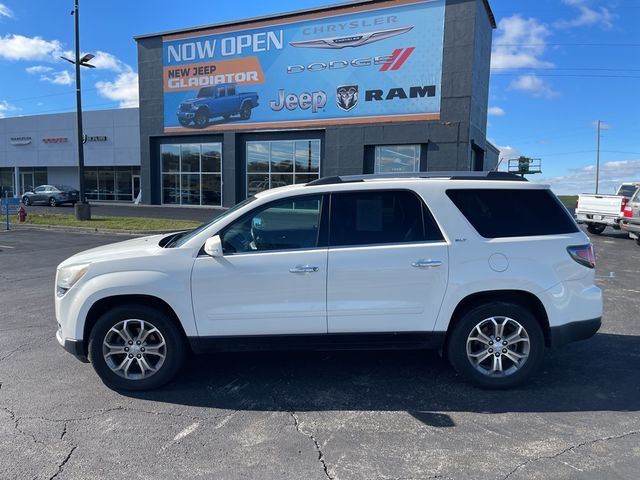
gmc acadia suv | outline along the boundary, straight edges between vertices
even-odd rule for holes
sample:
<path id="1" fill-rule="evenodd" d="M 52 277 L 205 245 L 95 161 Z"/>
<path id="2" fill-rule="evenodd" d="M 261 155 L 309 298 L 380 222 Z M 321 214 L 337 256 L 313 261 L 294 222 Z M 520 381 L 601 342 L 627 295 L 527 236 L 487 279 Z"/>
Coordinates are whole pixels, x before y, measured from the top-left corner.
<path id="1" fill-rule="evenodd" d="M 594 283 L 594 253 L 588 239 L 547 186 L 529 183 L 508 173 L 418 173 L 407 177 L 363 176 L 322 178 L 304 185 L 294 185 L 261 192 L 193 231 L 135 239 L 82 252 L 61 263 L 57 270 L 55 302 L 59 344 L 81 359 L 90 361 L 105 384 L 116 389 L 144 390 L 159 387 L 175 377 L 188 353 L 273 348 L 306 349 L 355 348 L 439 348 L 462 377 L 483 388 L 508 388 L 524 382 L 540 366 L 545 349 L 593 336 L 601 325 L 602 293 Z"/>

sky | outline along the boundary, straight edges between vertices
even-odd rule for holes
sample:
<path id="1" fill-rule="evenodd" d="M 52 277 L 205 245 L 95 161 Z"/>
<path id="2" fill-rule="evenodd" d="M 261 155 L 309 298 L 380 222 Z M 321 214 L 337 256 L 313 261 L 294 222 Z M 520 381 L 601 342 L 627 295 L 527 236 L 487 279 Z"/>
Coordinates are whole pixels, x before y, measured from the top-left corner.
<path id="1" fill-rule="evenodd" d="M 557 194 L 594 192 L 597 132 L 595 125 L 601 121 L 600 193 L 611 193 L 621 181 L 640 180 L 640 0 L 491 0 L 498 27 L 494 32 L 490 89 L 488 138 L 501 149 L 501 169 L 506 169 L 509 159 L 522 155 L 542 160 L 542 174 L 529 176 L 530 180 L 549 183 Z M 204 25 L 336 3 L 317 0 L 202 2 L 195 4 L 163 0 L 80 0 L 81 50 L 97 55 L 91 62 L 98 68 L 82 72 L 83 108 L 89 110 L 137 106 L 137 50 L 132 36 L 200 25 Z M 0 0 L 0 117 L 75 111 L 75 99 L 73 66 L 58 57 L 73 57 L 73 0 Z"/>

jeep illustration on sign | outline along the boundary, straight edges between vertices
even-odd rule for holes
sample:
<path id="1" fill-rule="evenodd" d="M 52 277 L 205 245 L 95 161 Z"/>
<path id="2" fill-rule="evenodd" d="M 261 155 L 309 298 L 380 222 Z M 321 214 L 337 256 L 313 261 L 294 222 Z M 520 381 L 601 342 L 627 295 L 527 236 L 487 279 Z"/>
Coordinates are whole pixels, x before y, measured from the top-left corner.
<path id="1" fill-rule="evenodd" d="M 216 27 L 184 33 L 164 35 L 163 43 L 164 128 L 167 133 L 197 129 L 206 130 L 247 129 L 263 127 L 312 126 L 400 121 L 435 120 L 440 118 L 442 64 L 445 0 L 397 0 L 380 4 L 351 6 L 324 12 L 299 13 L 284 19 L 265 19 L 242 25 Z"/>
<path id="2" fill-rule="evenodd" d="M 204 87 L 199 90 L 196 97 L 182 102 L 177 112 L 178 122 L 184 127 L 204 128 L 208 126 L 210 119 L 221 116 L 224 122 L 230 121 L 234 115 L 239 115 L 239 120 L 248 120 L 251 116 L 251 112 L 258 104 L 258 95 L 254 92 L 236 93 L 237 84 L 220 84 L 219 85 Z"/>

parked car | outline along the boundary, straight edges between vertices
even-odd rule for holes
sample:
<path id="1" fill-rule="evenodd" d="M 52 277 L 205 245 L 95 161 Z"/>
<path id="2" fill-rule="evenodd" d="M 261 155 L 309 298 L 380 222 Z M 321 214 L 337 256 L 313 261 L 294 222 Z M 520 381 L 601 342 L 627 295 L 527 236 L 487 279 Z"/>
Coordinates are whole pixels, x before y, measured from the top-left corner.
<path id="1" fill-rule="evenodd" d="M 79 191 L 72 187 L 65 185 L 42 185 L 37 187 L 32 191 L 23 193 L 22 202 L 24 205 L 41 204 L 47 204 L 53 207 L 66 203 L 70 203 L 73 205 L 79 200 Z"/>
<path id="2" fill-rule="evenodd" d="M 640 187 L 640 182 L 627 182 L 620 185 L 615 195 L 580 194 L 576 206 L 576 218 L 578 223 L 586 224 L 589 232 L 595 234 L 601 234 L 608 225 L 616 230 L 620 229 L 620 222 L 626 205 L 630 198 L 637 192 Z"/>
<path id="3" fill-rule="evenodd" d="M 187 127 L 193 122 L 196 128 L 205 128 L 212 117 L 222 117 L 228 121 L 232 115 L 238 114 L 241 120 L 248 120 L 251 116 L 252 109 L 258 106 L 258 95 L 254 92 L 236 93 L 237 84 L 219 84 L 219 85 L 204 87 L 199 90 L 196 98 L 183 101 L 180 105 L 177 114 L 180 125 Z"/>
<path id="4" fill-rule="evenodd" d="M 58 343 L 79 358 L 90 361 L 105 384 L 116 389 L 144 390 L 162 386 L 177 374 L 188 352 L 264 349 L 393 348 L 439 348 L 461 375 L 475 385 L 487 388 L 508 388 L 526 381 L 540 366 L 545 349 L 593 336 L 601 324 L 602 292 L 594 283 L 594 254 L 589 240 L 549 188 L 502 172 L 478 174 L 417 174 L 396 178 L 381 176 L 332 177 L 258 193 L 211 221 L 191 231 L 135 239 L 81 252 L 57 266 L 55 305 Z"/>
<path id="5" fill-rule="evenodd" d="M 623 217 L 621 220 L 620 225 L 621 229 L 627 232 L 631 238 L 635 240 L 638 245 L 640 245 L 640 190 L 638 190 L 625 207 Z"/>

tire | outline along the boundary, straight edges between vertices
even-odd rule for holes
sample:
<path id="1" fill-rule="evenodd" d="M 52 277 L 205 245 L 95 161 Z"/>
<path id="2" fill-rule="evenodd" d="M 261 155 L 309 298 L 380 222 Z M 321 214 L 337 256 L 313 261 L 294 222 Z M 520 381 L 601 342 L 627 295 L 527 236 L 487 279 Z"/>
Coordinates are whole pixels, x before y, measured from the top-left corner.
<path id="1" fill-rule="evenodd" d="M 205 109 L 200 109 L 196 114 L 194 118 L 194 122 L 197 128 L 204 128 L 208 125 L 209 119 L 209 114 L 207 110 Z"/>
<path id="2" fill-rule="evenodd" d="M 588 232 L 592 234 L 598 234 L 596 235 L 602 234 L 606 227 L 606 225 L 596 224 L 588 224 L 587 229 Z"/>
<path id="3" fill-rule="evenodd" d="M 544 356 L 545 346 L 542 328 L 534 316 L 526 309 L 516 304 L 493 302 L 476 307 L 465 313 L 452 330 L 447 346 L 448 357 L 455 370 L 466 380 L 478 387 L 489 389 L 507 389 L 520 385 L 529 379 L 540 366 Z M 505 338 L 500 335 L 500 331 L 496 331 L 492 320 L 495 320 L 497 325 L 502 325 Z M 472 340 L 482 338 L 479 333 L 483 333 L 486 340 Z M 519 327 L 523 327 L 518 336 L 514 339 Z M 501 351 L 495 351 L 499 341 Z M 505 370 L 498 372 L 498 365 Z M 510 344 L 503 345 L 510 338 Z"/>
<path id="4" fill-rule="evenodd" d="M 640 246 L 640 238 L 636 238 L 635 241 L 638 246 Z"/>
<path id="5" fill-rule="evenodd" d="M 173 379 L 184 363 L 187 348 L 182 332 L 164 313 L 154 308 L 136 304 L 130 304 L 113 308 L 101 316 L 90 333 L 88 348 L 89 359 L 98 375 L 106 386 L 115 390 L 139 391 L 156 389 L 166 384 Z M 125 341 L 123 336 L 111 329 L 128 332 L 131 343 Z M 142 344 L 136 344 L 138 337 L 143 335 Z M 154 372 L 146 370 L 146 366 L 158 369 Z M 105 346 L 105 342 L 113 346 L 112 350 Z M 151 353 L 152 347 L 156 353 Z"/>
<path id="6" fill-rule="evenodd" d="M 23 205 L 28 206 L 31 204 L 29 197 L 25 196 L 22 199 L 22 201 Z"/>
<path id="7" fill-rule="evenodd" d="M 58 204 L 57 200 L 53 197 L 51 197 L 48 202 L 48 204 L 52 207 L 57 207 L 58 205 Z"/>
<path id="8" fill-rule="evenodd" d="M 250 119 L 251 115 L 251 110 L 252 112 L 251 105 L 247 102 L 245 102 L 242 106 L 240 112 L 240 116 L 241 120 L 246 120 Z"/>
<path id="9" fill-rule="evenodd" d="M 180 125 L 184 127 L 188 127 L 191 122 L 191 120 L 183 118 L 178 118 Z"/>

